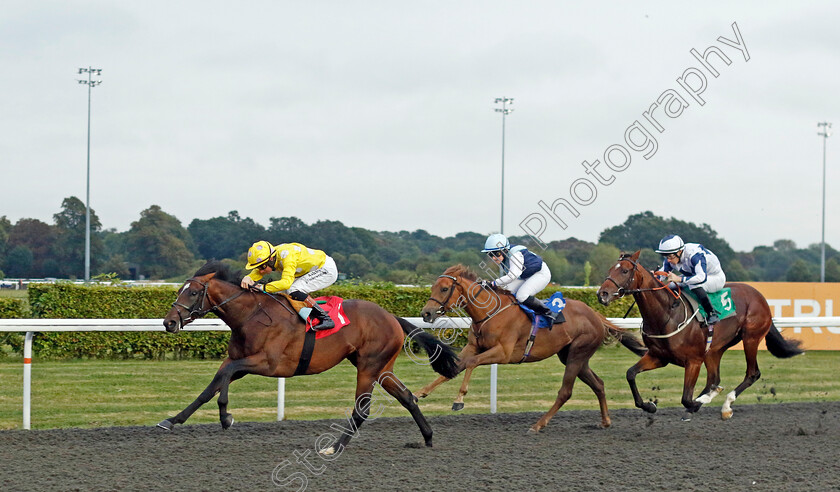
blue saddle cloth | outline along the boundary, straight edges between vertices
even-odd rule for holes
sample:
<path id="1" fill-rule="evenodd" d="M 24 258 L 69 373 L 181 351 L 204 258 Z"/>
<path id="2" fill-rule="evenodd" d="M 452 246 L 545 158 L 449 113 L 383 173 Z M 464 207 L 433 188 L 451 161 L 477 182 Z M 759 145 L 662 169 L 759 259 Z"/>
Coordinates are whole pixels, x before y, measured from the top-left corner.
<path id="1" fill-rule="evenodd" d="M 519 306 L 528 316 L 533 326 L 536 317 L 536 328 L 549 328 L 554 324 L 558 324 L 564 322 L 565 318 L 561 315 L 566 303 L 562 293 L 558 291 L 551 296 L 545 303 L 552 312 L 561 313 L 553 324 L 549 318 L 542 315 L 538 315 L 531 309 L 521 304 Z"/>

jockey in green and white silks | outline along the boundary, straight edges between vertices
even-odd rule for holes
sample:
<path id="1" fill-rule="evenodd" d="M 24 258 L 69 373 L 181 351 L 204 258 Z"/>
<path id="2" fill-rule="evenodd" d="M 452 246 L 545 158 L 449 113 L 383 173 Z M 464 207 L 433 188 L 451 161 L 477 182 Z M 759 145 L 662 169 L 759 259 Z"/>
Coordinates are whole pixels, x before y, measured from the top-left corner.
<path id="1" fill-rule="evenodd" d="M 531 309 L 536 313 L 554 319 L 555 314 L 534 296 L 546 287 L 550 281 L 551 275 L 550 269 L 540 256 L 528 251 L 526 247 L 518 245 L 512 246 L 507 238 L 501 234 L 492 234 L 487 239 L 483 251 L 499 266 L 501 276 L 490 283 L 491 285 L 501 287 L 513 293 L 517 301 Z"/>
<path id="2" fill-rule="evenodd" d="M 689 289 L 697 298 L 708 314 L 706 321 L 709 332 L 707 339 L 707 344 L 711 343 L 713 325 L 719 321 L 719 315 L 712 306 L 707 294 L 720 291 L 727 281 L 719 260 L 715 254 L 700 244 L 694 243 L 684 243 L 681 237 L 677 235 L 668 235 L 661 240 L 656 252 L 662 254 L 664 259 L 662 270 L 667 273 L 667 279 L 683 288 Z"/>

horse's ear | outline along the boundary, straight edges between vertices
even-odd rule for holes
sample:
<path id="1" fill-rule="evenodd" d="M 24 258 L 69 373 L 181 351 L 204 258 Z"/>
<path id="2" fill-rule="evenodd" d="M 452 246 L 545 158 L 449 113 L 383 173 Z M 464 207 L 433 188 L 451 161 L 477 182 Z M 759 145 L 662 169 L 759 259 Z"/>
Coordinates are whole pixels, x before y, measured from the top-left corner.
<path id="1" fill-rule="evenodd" d="M 638 261 L 638 259 L 640 255 L 641 250 L 637 250 L 631 257 L 633 261 Z"/>

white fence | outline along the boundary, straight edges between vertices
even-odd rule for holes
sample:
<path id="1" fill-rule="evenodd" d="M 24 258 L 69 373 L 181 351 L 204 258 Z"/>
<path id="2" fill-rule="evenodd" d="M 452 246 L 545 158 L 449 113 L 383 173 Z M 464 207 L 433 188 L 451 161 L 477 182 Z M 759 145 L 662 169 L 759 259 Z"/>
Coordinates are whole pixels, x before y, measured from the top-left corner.
<path id="1" fill-rule="evenodd" d="M 0 319 L 0 332 L 25 332 L 23 376 L 23 429 L 31 429 L 31 380 L 32 340 L 35 332 L 82 332 L 86 331 L 119 332 L 166 331 L 160 319 Z M 840 317 L 797 317 L 795 318 L 774 318 L 774 323 L 778 328 L 799 327 L 840 327 Z M 430 324 L 425 322 L 420 318 L 405 318 L 418 327 L 435 329 L 448 328 L 468 328 L 471 322 L 470 318 L 441 318 L 440 323 Z M 183 329 L 186 331 L 231 331 L 220 319 L 198 319 Z M 496 413 L 497 393 L 497 364 L 492 364 L 491 369 L 490 406 L 491 413 Z M 625 329 L 639 329 L 641 325 L 641 318 L 608 318 L 613 324 Z M 284 420 L 285 387 L 285 378 L 278 378 L 278 420 Z"/>

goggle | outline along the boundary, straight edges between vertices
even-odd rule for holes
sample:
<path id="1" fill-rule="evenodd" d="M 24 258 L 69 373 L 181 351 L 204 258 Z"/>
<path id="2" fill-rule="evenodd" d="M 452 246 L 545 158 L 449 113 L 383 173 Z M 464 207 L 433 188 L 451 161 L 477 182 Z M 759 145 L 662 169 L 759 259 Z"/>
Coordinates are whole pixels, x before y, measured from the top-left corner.
<path id="1" fill-rule="evenodd" d="M 493 257 L 501 257 L 503 256 L 503 252 L 501 251 L 491 251 L 487 253 L 488 256 Z"/>
<path id="2" fill-rule="evenodd" d="M 665 259 L 679 258 L 675 253 L 672 253 L 668 254 L 662 254 L 662 257 Z"/>

